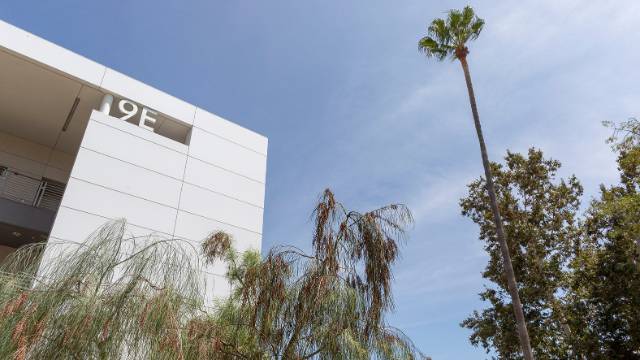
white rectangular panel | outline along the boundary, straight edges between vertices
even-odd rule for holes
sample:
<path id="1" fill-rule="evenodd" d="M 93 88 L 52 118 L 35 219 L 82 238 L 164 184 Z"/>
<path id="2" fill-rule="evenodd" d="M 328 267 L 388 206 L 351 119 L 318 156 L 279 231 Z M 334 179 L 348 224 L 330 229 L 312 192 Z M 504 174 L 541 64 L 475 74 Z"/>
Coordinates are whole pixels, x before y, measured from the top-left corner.
<path id="1" fill-rule="evenodd" d="M 176 213 L 175 209 L 113 190 L 89 183 L 72 177 L 69 181 L 62 202 L 62 206 L 95 214 L 111 219 L 124 218 L 132 224 L 156 231 L 172 234 Z"/>
<path id="2" fill-rule="evenodd" d="M 188 146 L 184 144 L 138 126 L 122 120 L 116 117 L 110 116 L 94 110 L 91 115 L 90 119 L 92 120 L 122 131 L 137 137 L 182 153 L 187 153 Z"/>
<path id="3" fill-rule="evenodd" d="M 72 173 L 72 177 L 80 179 L 131 195 L 139 197 L 173 207 L 177 208 L 182 184 L 179 180 L 157 173 L 87 149 L 80 149 Z"/>
<path id="4" fill-rule="evenodd" d="M 247 229 L 258 233 L 262 233 L 262 225 L 263 209 L 232 199 L 195 186 L 185 183 L 182 190 L 182 195 L 180 203 L 180 209 L 224 223 Z"/>
<path id="5" fill-rule="evenodd" d="M 186 159 L 186 155 L 143 139 L 96 121 L 90 121 L 89 123 L 82 142 L 82 147 L 90 149 L 112 157 L 120 159 L 144 168 L 159 172 L 177 179 L 181 179 L 183 175 Z"/>
<path id="6" fill-rule="evenodd" d="M 188 157 L 184 181 L 193 184 L 200 186 L 236 199 L 244 201 L 259 207 L 264 207 L 265 186 L 263 183 L 244 177 L 202 161 L 192 157 Z"/>
<path id="7" fill-rule="evenodd" d="M 258 181 L 264 183 L 266 175 L 266 156 L 209 133 L 198 128 L 193 128 L 192 131 L 189 155 L 196 158 L 231 171 Z"/>
<path id="8" fill-rule="evenodd" d="M 267 138 L 261 135 L 220 117 L 214 114 L 208 112 L 199 108 L 196 111 L 194 122 L 194 126 L 230 140 L 262 154 L 266 155 L 268 142 Z"/>
<path id="9" fill-rule="evenodd" d="M 176 223 L 175 236 L 187 239 L 199 244 L 211 234 L 216 231 L 223 231 L 232 236 L 234 248 L 239 252 L 243 252 L 249 249 L 260 251 L 261 239 L 261 235 L 257 233 L 205 218 L 182 211 L 179 211 Z"/>
<path id="10" fill-rule="evenodd" d="M 223 231 L 232 237 L 234 250 L 241 253 L 248 250 L 252 250 L 260 252 L 261 242 L 261 235 L 256 233 L 252 232 L 226 224 L 221 223 L 182 211 L 179 211 L 176 223 L 175 237 L 185 239 L 190 242 L 201 252 L 201 247 L 204 240 L 211 234 L 216 231 Z M 227 267 L 223 261 L 217 260 L 212 264 L 203 265 L 206 271 L 217 274 L 225 274 Z"/>
<path id="11" fill-rule="evenodd" d="M 84 242 L 92 234 L 98 230 L 104 225 L 111 221 L 111 219 L 81 211 L 76 210 L 62 206 L 59 208 L 53 228 L 50 236 L 68 241 L 79 242 Z M 127 238 L 136 237 L 144 237 L 156 233 L 155 231 L 135 226 L 128 223 L 125 235 Z M 169 234 L 157 233 L 160 236 L 169 237 Z"/>
<path id="12" fill-rule="evenodd" d="M 200 277 L 205 296 L 205 305 L 209 307 L 215 307 L 216 301 L 220 301 L 228 297 L 231 293 L 231 288 L 230 284 L 228 280 L 224 275 L 208 273 L 209 272 L 201 272 Z"/>

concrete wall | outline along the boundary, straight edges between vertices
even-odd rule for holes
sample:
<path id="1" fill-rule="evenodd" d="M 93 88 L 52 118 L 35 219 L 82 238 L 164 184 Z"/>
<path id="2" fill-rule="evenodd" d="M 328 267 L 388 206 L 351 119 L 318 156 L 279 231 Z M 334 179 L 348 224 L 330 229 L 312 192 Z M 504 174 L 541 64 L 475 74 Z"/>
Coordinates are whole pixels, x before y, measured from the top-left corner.
<path id="1" fill-rule="evenodd" d="M 223 230 L 233 235 L 236 247 L 242 251 L 250 248 L 260 250 L 261 244 L 266 168 L 266 139 L 258 135 L 206 112 L 196 113 L 189 145 L 185 145 L 116 118 L 94 111 L 91 116 L 56 219 L 50 237 L 52 241 L 61 240 L 80 242 L 106 221 L 118 218 L 127 218 L 132 233 L 138 235 L 156 233 L 161 236 L 182 238 L 199 247 L 202 240 L 212 231 Z M 219 263 L 206 268 L 208 298 L 227 295 L 230 289 L 224 276 L 225 266 Z"/>
<path id="2" fill-rule="evenodd" d="M 74 155 L 61 152 L 48 147 L 6 133 L 0 132 L 0 165 L 6 166 L 26 175 L 36 178 L 46 177 L 61 182 L 66 183 L 69 177 L 74 161 Z"/>

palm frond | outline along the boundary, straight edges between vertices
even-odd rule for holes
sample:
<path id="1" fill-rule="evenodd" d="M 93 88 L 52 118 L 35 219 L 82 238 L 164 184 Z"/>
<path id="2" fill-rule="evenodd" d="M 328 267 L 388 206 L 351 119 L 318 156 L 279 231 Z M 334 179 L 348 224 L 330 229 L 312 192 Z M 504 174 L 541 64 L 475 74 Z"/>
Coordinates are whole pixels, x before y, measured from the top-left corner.
<path id="1" fill-rule="evenodd" d="M 448 51 L 439 45 L 433 38 L 429 37 L 423 37 L 418 44 L 419 50 L 423 52 L 427 57 L 433 57 L 440 61 L 444 59 L 449 55 Z"/>
<path id="2" fill-rule="evenodd" d="M 470 40 L 474 40 L 478 38 L 484 26 L 484 20 L 479 18 L 475 18 L 477 19 L 471 24 L 471 35 Z"/>
<path id="3" fill-rule="evenodd" d="M 475 16 L 474 10 L 469 6 L 465 6 L 461 12 L 461 27 L 468 28 L 469 28 L 474 20 Z"/>
<path id="4" fill-rule="evenodd" d="M 478 17 L 470 6 L 466 6 L 461 10 L 453 9 L 448 12 L 446 19 L 437 18 L 432 21 L 427 30 L 427 35 L 419 40 L 418 49 L 428 57 L 433 57 L 440 61 L 450 55 L 453 61 L 459 56 L 464 56 L 468 51 L 466 48 L 468 41 L 477 39 L 484 25 L 484 21 Z"/>
<path id="5" fill-rule="evenodd" d="M 436 39 L 439 44 L 448 45 L 451 41 L 452 35 L 450 31 L 451 29 L 446 23 L 443 19 L 435 19 L 432 23 L 428 28 L 428 34 Z"/>

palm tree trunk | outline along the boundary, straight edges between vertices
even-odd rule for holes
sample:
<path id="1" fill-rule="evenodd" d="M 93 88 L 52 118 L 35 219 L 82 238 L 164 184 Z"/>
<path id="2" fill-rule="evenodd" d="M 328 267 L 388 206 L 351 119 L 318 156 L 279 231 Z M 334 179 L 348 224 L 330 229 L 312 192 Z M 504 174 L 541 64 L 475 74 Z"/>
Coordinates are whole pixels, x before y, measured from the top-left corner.
<path id="1" fill-rule="evenodd" d="M 504 265 L 504 271 L 508 285 L 508 289 L 512 299 L 512 303 L 515 316 L 520 343 L 525 360 L 533 360 L 533 356 L 520 298 L 518 293 L 516 280 L 514 272 L 499 210 L 497 203 L 495 190 L 490 165 L 484 140 L 473 88 L 470 74 L 466 57 L 459 57 L 464 73 L 472 112 L 476 131 L 479 142 L 486 180 L 486 186 L 489 196 L 491 209 L 496 227 L 496 233 L 500 247 Z"/>

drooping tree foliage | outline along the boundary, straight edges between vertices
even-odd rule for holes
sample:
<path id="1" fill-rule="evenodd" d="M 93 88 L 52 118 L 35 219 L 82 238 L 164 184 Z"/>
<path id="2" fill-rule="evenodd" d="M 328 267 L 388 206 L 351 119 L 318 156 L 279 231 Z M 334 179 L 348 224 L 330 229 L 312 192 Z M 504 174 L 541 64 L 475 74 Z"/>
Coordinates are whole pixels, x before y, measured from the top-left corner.
<path id="1" fill-rule="evenodd" d="M 391 287 L 392 267 L 399 255 L 399 245 L 412 218 L 407 208 L 401 205 L 392 205 L 364 213 L 346 211 L 327 189 L 315 211 L 315 230 L 312 240 L 313 250 L 309 255 L 292 246 L 272 249 L 262 258 L 255 252 L 235 253 L 232 239 L 227 233 L 215 232 L 197 250 L 189 242 L 148 237 L 140 238 L 127 235 L 125 221 L 108 223 L 82 244 L 65 243 L 29 246 L 18 250 L 2 268 L 0 274 L 0 357 L 6 359 L 179 359 L 414 359 L 425 358 L 400 331 L 386 325 L 385 316 L 393 307 Z M 204 304 L 202 282 L 197 254 L 200 250 L 206 263 L 222 259 L 228 262 L 228 278 L 234 287 L 231 296 L 212 307 Z M 42 265 L 37 262 L 44 250 Z"/>
<path id="2" fill-rule="evenodd" d="M 579 230 L 576 213 L 579 207 L 582 188 L 577 179 L 573 176 L 566 180 L 555 178 L 561 163 L 555 160 L 545 159 L 541 151 L 531 148 L 526 156 L 516 153 L 507 152 L 504 165 L 492 164 L 499 204 L 504 222 L 515 273 L 519 281 L 519 290 L 535 356 L 539 359 L 557 359 L 570 357 L 571 352 L 566 339 L 570 333 L 561 297 L 562 292 L 567 288 L 567 278 L 565 270 L 572 258 L 572 253 L 579 240 Z M 462 213 L 480 226 L 480 237 L 489 256 L 489 262 L 482 276 L 491 282 L 479 296 L 491 306 L 481 311 L 476 311 L 461 324 L 472 330 L 471 341 L 473 345 L 482 345 L 487 351 L 494 350 L 502 359 L 520 359 L 521 355 L 517 333 L 506 282 L 502 274 L 502 261 L 496 237 L 495 223 L 488 206 L 484 177 L 468 185 L 469 194 L 461 200 Z"/>
<path id="3" fill-rule="evenodd" d="M 115 359 L 124 356 L 131 358 L 177 359 L 182 358 L 184 344 L 181 332 L 187 318 L 195 316 L 203 304 L 195 268 L 189 265 L 195 250 L 190 253 L 183 242 L 161 240 L 150 237 L 139 238 L 126 236 L 126 222 L 116 221 L 105 225 L 82 244 L 64 243 L 37 244 L 21 248 L 2 266 L 0 277 L 0 353 L 1 359 Z M 44 251 L 44 259 L 41 266 L 38 260 Z"/>
<path id="4" fill-rule="evenodd" d="M 203 331 L 194 335 L 194 340 L 205 348 L 210 341 L 209 329 L 217 329 L 218 347 L 211 350 L 215 358 L 226 359 L 244 358 L 255 359 L 414 359 L 425 358 L 400 331 L 386 325 L 385 315 L 393 306 L 391 287 L 392 267 L 399 254 L 398 244 L 404 236 L 405 228 L 411 221 L 411 214 L 403 205 L 391 205 L 365 213 L 346 210 L 327 189 L 315 210 L 315 229 L 312 240 L 313 250 L 309 255 L 295 247 L 281 247 L 273 249 L 261 260 L 251 252 L 238 257 L 224 234 L 216 233 L 202 246 L 210 262 L 220 257 L 228 262 L 228 275 L 232 282 L 234 291 L 214 316 L 196 320 Z"/>

